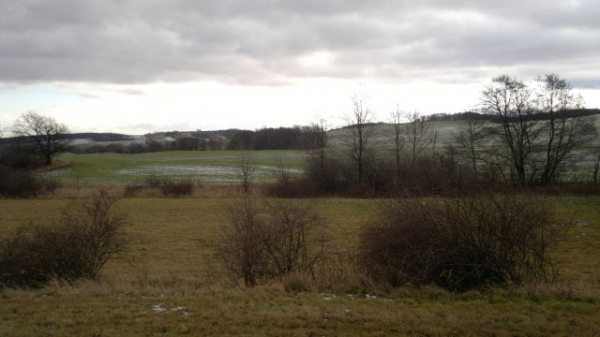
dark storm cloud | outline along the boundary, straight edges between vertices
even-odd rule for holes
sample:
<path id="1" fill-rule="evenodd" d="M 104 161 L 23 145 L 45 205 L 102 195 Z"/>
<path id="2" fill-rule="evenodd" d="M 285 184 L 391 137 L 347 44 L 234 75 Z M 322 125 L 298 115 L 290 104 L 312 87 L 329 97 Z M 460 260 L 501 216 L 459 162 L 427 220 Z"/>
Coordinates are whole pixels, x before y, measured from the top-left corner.
<path id="1" fill-rule="evenodd" d="M 442 81 L 475 81 L 501 71 L 513 72 L 517 75 L 530 75 L 531 71 L 556 72 L 590 88 L 600 84 L 600 38 L 600 6 L 595 0 L 565 1 L 528 0 L 488 1 L 471 0 L 455 1 L 349 0 L 345 1 L 219 0 L 210 1 L 186 0 L 159 1 L 155 0 L 120 1 L 114 0 L 3 0 L 0 6 L 0 82 L 71 81 L 129 83 L 207 79 L 221 82 L 251 84 L 281 84 L 298 77 L 319 76 L 344 78 L 405 79 L 432 79 Z M 323 52 L 331 56 L 330 62 L 317 67 L 310 64 L 311 56 Z"/>

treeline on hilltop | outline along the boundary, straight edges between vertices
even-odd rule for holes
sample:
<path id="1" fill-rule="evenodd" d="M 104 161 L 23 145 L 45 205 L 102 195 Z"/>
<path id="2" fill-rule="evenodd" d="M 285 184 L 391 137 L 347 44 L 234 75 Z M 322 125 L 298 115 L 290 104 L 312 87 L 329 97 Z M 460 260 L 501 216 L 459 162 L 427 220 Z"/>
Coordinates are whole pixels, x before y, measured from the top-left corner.
<path id="1" fill-rule="evenodd" d="M 121 153 L 137 153 L 167 151 L 207 151 L 230 150 L 312 150 L 324 146 L 324 135 L 325 131 L 316 126 L 302 126 L 271 128 L 264 128 L 253 131 L 234 129 L 218 131 L 200 131 L 188 132 L 174 131 L 149 134 L 145 136 L 145 142 L 134 142 L 130 144 L 114 143 L 107 143 L 103 144 L 100 142 L 92 144 L 70 146 L 69 151 L 75 153 L 102 153 L 106 152 Z"/>
<path id="2" fill-rule="evenodd" d="M 468 111 L 470 112 L 450 113 L 436 113 L 425 117 L 429 121 L 500 121 L 494 114 L 474 112 Z M 554 114 L 555 114 L 554 118 L 574 118 L 590 116 L 600 114 L 600 109 L 588 109 L 583 108 L 579 109 L 570 109 L 562 111 L 555 111 Z M 552 118 L 549 112 L 540 111 L 528 115 L 528 119 L 532 120 L 547 121 Z"/>
<path id="3" fill-rule="evenodd" d="M 230 141 L 227 147 L 230 150 L 248 149 L 257 150 L 310 150 L 323 147 L 325 143 L 324 138 L 325 131 L 318 127 L 319 126 L 303 126 L 271 128 L 265 128 L 254 131 L 242 131 L 236 134 Z"/>
<path id="4" fill-rule="evenodd" d="M 114 133 L 71 133 L 64 135 L 64 139 L 70 139 L 68 140 L 79 139 L 85 139 L 97 142 L 118 141 L 125 141 L 133 139 L 134 137 L 129 135 Z"/>

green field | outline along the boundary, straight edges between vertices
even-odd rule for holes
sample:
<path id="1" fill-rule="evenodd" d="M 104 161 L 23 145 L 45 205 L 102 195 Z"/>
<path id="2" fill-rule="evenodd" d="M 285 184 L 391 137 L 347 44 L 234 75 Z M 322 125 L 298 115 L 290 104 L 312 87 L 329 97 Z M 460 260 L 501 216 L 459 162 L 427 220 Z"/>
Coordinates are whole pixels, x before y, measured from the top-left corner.
<path id="1" fill-rule="evenodd" d="M 286 292 L 280 281 L 250 289 L 219 282 L 220 269 L 218 261 L 212 255 L 215 236 L 227 219 L 225 210 L 230 199 L 210 198 L 154 199 L 134 198 L 121 200 L 116 206 L 130 217 L 133 243 L 127 252 L 107 265 L 100 280 L 83 282 L 73 286 L 54 284 L 39 290 L 6 290 L 0 293 L 0 336 L 60 336 L 69 335 L 92 336 L 141 335 L 210 335 L 299 336 L 366 335 L 370 336 L 407 335 L 490 335 L 499 336 L 600 335 L 600 197 L 560 197 L 547 199 L 560 223 L 576 219 L 581 226 L 573 227 L 554 254 L 562 275 L 556 284 L 485 290 L 454 294 L 433 287 L 418 288 L 406 287 L 387 292 L 363 293 L 328 290 L 316 290 L 298 294 Z M 355 243 L 358 229 L 375 212 L 379 200 L 320 199 L 315 203 L 320 214 L 327 219 L 334 242 L 341 254 Z M 50 217 L 69 201 L 64 199 L 20 200 L 0 200 L 0 236 L 8 233 L 18 225 L 36 217 Z"/>
<path id="2" fill-rule="evenodd" d="M 223 184 L 233 183 L 239 181 L 239 165 L 242 153 L 238 151 L 173 151 L 136 154 L 120 154 L 112 153 L 90 154 L 75 154 L 67 153 L 59 155 L 56 159 L 69 165 L 43 174 L 47 176 L 58 178 L 69 183 L 80 182 L 86 184 L 126 183 L 145 179 L 152 175 L 177 179 L 186 178 L 202 183 Z M 255 168 L 254 179 L 259 182 L 275 179 L 282 163 L 289 169 L 291 174 L 297 174 L 301 172 L 307 153 L 302 151 L 256 151 L 243 153 L 250 157 Z"/>
<path id="3" fill-rule="evenodd" d="M 101 153 L 97 154 L 76 154 L 66 153 L 59 155 L 56 159 L 66 165 L 41 174 L 59 179 L 66 183 L 80 183 L 89 185 L 130 183 L 145 179 L 150 176 L 166 177 L 178 179 L 191 179 L 202 184 L 226 184 L 237 183 L 240 179 L 239 166 L 242 154 L 249 155 L 252 159 L 254 170 L 253 180 L 258 183 L 276 179 L 282 165 L 286 167 L 292 175 L 302 173 L 309 152 L 289 150 L 271 151 L 172 151 L 136 154 Z M 587 180 L 596 158 L 596 152 L 591 150 L 599 145 L 597 141 L 585 148 L 575 151 L 576 159 L 568 176 L 580 180 Z M 436 121 L 431 124 L 437 130 L 436 153 L 445 153 L 446 148 L 453 145 L 454 137 L 461 125 L 461 121 Z M 376 150 L 380 157 L 388 156 L 392 159 L 391 147 L 393 135 L 393 127 L 388 124 L 377 124 L 373 132 L 370 144 Z M 341 158 L 348 158 L 344 151 L 351 132 L 347 129 L 337 129 L 329 132 L 329 140 L 328 149 Z M 590 119 L 600 127 L 600 115 L 584 117 Z"/>

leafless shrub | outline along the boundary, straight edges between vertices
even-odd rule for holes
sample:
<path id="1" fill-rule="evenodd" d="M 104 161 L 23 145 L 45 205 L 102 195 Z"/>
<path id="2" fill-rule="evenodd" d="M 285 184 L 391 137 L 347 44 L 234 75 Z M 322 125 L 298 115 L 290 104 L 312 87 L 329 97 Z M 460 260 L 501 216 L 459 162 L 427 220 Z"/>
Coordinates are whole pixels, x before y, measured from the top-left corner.
<path id="1" fill-rule="evenodd" d="M 229 218 L 227 223 L 220 234 L 219 242 L 221 246 L 218 250 L 217 254 L 223 261 L 226 267 L 234 276 L 244 278 L 244 283 L 248 286 L 254 286 L 259 276 L 260 265 L 262 262 L 262 248 L 260 245 L 260 235 L 258 213 L 255 199 L 251 198 L 243 198 L 229 206 Z"/>
<path id="2" fill-rule="evenodd" d="M 139 194 L 145 187 L 143 184 L 137 183 L 136 182 L 125 185 L 124 192 L 124 197 L 133 197 Z"/>
<path id="3" fill-rule="evenodd" d="M 141 192 L 145 188 L 151 188 L 158 189 L 166 196 L 179 196 L 190 195 L 194 192 L 195 182 L 188 179 L 177 180 L 159 176 L 154 174 L 149 175 L 142 183 L 136 183 L 125 186 L 125 196 L 134 196 Z"/>
<path id="4" fill-rule="evenodd" d="M 439 202 L 416 200 L 404 200 L 393 203 L 383 210 L 378 219 L 364 227 L 360 235 L 359 262 L 363 269 L 377 282 L 396 287 L 409 283 L 420 285 L 433 284 L 452 290 L 465 290 L 493 284 L 519 284 L 535 281 L 551 280 L 556 272 L 548 251 L 548 246 L 556 241 L 557 235 L 556 227 L 549 226 L 549 213 L 542 203 L 533 199 L 521 200 L 508 196 L 492 196 L 488 195 L 449 199 Z"/>
<path id="5" fill-rule="evenodd" d="M 299 198 L 312 196 L 318 194 L 314 191 L 315 189 L 314 184 L 305 177 L 298 178 L 290 178 L 286 180 L 280 179 L 274 182 L 268 184 L 264 184 L 265 190 L 266 195 L 274 197 L 283 198 Z"/>
<path id="6" fill-rule="evenodd" d="M 193 191 L 194 187 L 194 182 L 189 180 L 170 180 L 164 182 L 161 187 L 162 192 L 166 196 L 178 196 L 191 195 Z"/>
<path id="7" fill-rule="evenodd" d="M 313 207 L 309 204 L 296 201 L 277 201 L 261 205 L 264 209 L 264 213 L 260 211 L 255 199 L 248 197 L 239 200 L 229 207 L 229 220 L 219 238 L 220 246 L 217 253 L 234 277 L 243 279 L 246 286 L 253 286 L 262 280 L 284 277 L 293 273 L 313 274 L 316 264 L 324 260 L 326 253 L 327 238 L 325 234 L 325 223 L 316 213 Z"/>
<path id="8" fill-rule="evenodd" d="M 49 193 L 52 195 L 54 195 L 59 191 L 61 190 L 63 186 L 62 182 L 58 179 L 52 178 L 45 178 L 42 182 L 44 192 Z"/>
<path id="9" fill-rule="evenodd" d="M 15 287 L 22 286 L 35 287 L 43 285 L 53 278 L 71 283 L 81 278 L 95 279 L 105 264 L 118 253 L 124 249 L 127 243 L 126 218 L 122 215 L 110 211 L 117 199 L 104 190 L 100 190 L 92 199 L 70 204 L 63 209 L 60 217 L 56 219 L 39 219 L 26 226 L 21 226 L 13 236 L 0 241 L 0 287 Z"/>
<path id="10" fill-rule="evenodd" d="M 35 197 L 42 193 L 44 187 L 42 181 L 29 172 L 25 171 L 18 171 L 6 166 L 0 165 L 0 195 L 12 197 L 25 198 Z"/>
<path id="11" fill-rule="evenodd" d="M 143 182 L 144 185 L 153 188 L 159 188 L 166 183 L 168 179 L 166 178 L 161 177 L 158 175 L 153 173 L 146 177 Z"/>

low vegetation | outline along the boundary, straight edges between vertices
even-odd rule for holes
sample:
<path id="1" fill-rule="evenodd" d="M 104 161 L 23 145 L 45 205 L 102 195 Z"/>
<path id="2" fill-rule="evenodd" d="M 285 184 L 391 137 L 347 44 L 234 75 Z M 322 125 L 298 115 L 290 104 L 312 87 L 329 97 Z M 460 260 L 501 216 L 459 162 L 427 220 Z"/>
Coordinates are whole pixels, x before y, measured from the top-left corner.
<path id="1" fill-rule="evenodd" d="M 553 281 L 556 269 L 549 253 L 551 245 L 556 243 L 562 232 L 551 220 L 549 209 L 537 198 L 522 199 L 511 196 L 480 195 L 469 197 L 448 198 L 438 202 L 415 199 L 392 202 L 383 209 L 378 216 L 361 230 L 360 237 L 359 260 L 364 270 L 378 283 L 395 287 L 411 284 L 416 285 L 435 285 L 451 290 L 465 290 L 497 285 L 517 285 Z"/>
<path id="2" fill-rule="evenodd" d="M 123 251 L 127 243 L 126 217 L 110 212 L 117 199 L 101 189 L 93 199 L 72 203 L 64 207 L 59 218 L 39 218 L 26 225 L 19 227 L 14 234 L 0 241 L 0 288 L 21 286 L 32 287 L 42 286 L 53 280 L 72 283 L 80 279 L 96 279 L 104 265 L 117 254 Z"/>
<path id="3" fill-rule="evenodd" d="M 155 175 L 150 175 L 140 183 L 130 184 L 125 187 L 125 196 L 135 196 L 141 189 L 148 188 L 157 189 L 161 191 L 164 196 L 171 196 L 178 197 L 191 195 L 193 192 L 196 184 L 191 179 L 181 179 L 179 180 L 162 177 Z"/>
<path id="4" fill-rule="evenodd" d="M 347 263 L 338 266 L 337 260 L 351 260 L 361 227 L 379 213 L 380 201 L 360 199 L 318 199 L 313 208 L 328 224 L 327 228 L 332 254 L 327 267 L 337 276 L 339 286 L 330 287 L 324 280 L 292 275 L 263 282 L 252 288 L 230 283 L 230 273 L 214 255 L 214 246 L 228 218 L 227 198 L 127 198 L 113 205 L 114 210 L 129 214 L 131 242 L 128 249 L 106 263 L 99 278 L 93 281 L 81 280 L 72 285 L 51 283 L 43 288 L 31 290 L 4 289 L 1 293 L 0 318 L 0 334 L 25 336 L 46 334 L 55 335 L 153 335 L 176 334 L 207 335 L 291 335 L 301 333 L 323 335 L 396 335 L 400 334 L 459 335 L 595 335 L 599 332 L 600 264 L 600 200 L 596 196 L 543 198 L 557 222 L 573 223 L 563 241 L 548 249 L 560 274 L 554 283 L 495 286 L 463 292 L 451 292 L 435 286 L 406 285 L 396 288 L 355 285 L 357 276 Z M 60 216 L 62 208 L 70 204 L 69 200 L 49 198 L 20 200 L 0 199 L 0 236 L 9 237 L 22 221 L 31 218 Z M 444 198 L 426 198 L 425 203 L 442 203 Z M 264 204 L 259 214 L 267 215 Z M 527 200 L 528 196 L 520 196 L 519 200 Z"/>
<path id="5" fill-rule="evenodd" d="M 279 279 L 294 273 L 314 276 L 316 265 L 326 260 L 327 244 L 326 225 L 323 219 L 317 214 L 312 205 L 305 202 L 295 202 L 283 200 L 269 202 L 262 205 L 257 205 L 257 200 L 251 197 L 245 197 L 232 203 L 229 208 L 229 218 L 218 238 L 217 256 L 223 261 L 226 269 L 230 272 L 234 279 L 243 279 L 245 286 L 255 286 L 258 282 Z"/>

